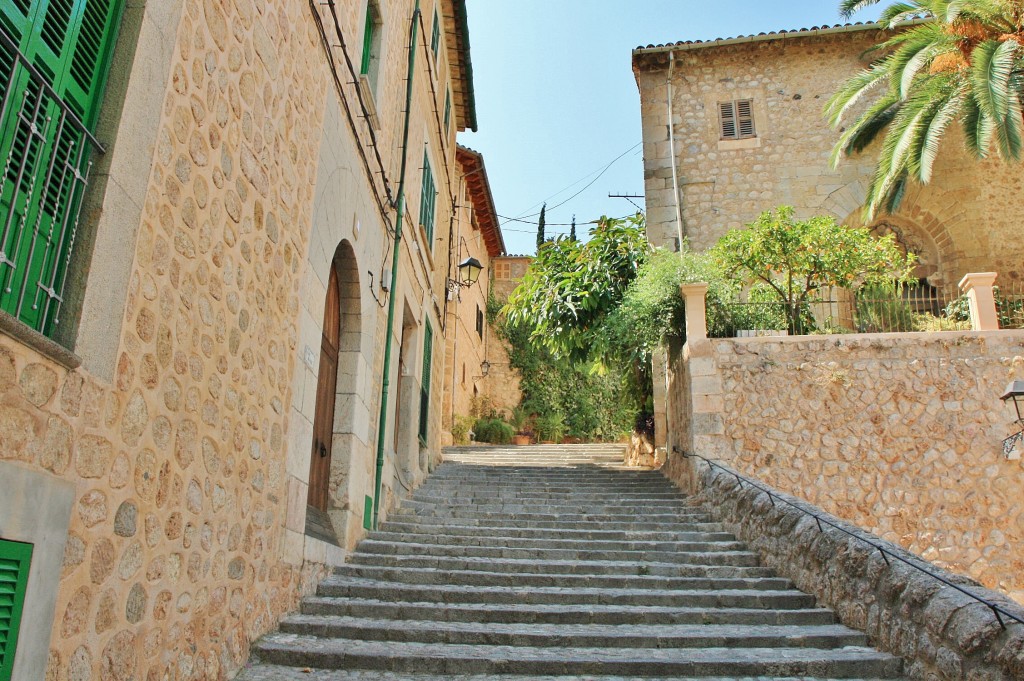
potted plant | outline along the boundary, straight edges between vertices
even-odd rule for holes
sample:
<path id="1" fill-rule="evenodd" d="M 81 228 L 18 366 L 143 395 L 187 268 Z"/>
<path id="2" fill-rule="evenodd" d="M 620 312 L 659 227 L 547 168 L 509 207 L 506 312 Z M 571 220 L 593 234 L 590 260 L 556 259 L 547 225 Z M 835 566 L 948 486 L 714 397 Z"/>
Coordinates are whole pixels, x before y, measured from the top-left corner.
<path id="1" fill-rule="evenodd" d="M 533 439 L 533 435 L 532 420 L 530 414 L 521 406 L 514 408 L 512 415 L 512 426 L 515 428 L 516 432 L 512 439 L 513 445 L 528 445 L 532 443 Z"/>
<path id="2" fill-rule="evenodd" d="M 537 435 L 542 444 L 553 444 L 559 442 L 565 433 L 565 427 L 563 417 L 559 414 L 552 413 L 539 417 L 536 424 L 537 431 Z"/>

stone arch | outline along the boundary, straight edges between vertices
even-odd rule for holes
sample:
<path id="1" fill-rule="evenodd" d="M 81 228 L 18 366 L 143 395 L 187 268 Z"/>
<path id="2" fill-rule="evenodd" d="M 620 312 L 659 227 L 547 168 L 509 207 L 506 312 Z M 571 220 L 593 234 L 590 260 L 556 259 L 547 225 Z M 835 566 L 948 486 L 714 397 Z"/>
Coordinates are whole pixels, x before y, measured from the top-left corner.
<path id="1" fill-rule="evenodd" d="M 331 517 L 340 544 L 344 546 L 348 523 L 348 511 L 353 510 L 350 498 L 350 484 L 353 466 L 363 448 L 359 444 L 366 435 L 361 432 L 368 420 L 368 411 L 359 387 L 362 358 L 362 303 L 358 260 L 352 245 L 348 240 L 342 240 L 337 247 L 332 260 L 338 281 L 338 311 L 340 326 L 332 435 L 332 456 L 330 470 L 328 513 Z"/>

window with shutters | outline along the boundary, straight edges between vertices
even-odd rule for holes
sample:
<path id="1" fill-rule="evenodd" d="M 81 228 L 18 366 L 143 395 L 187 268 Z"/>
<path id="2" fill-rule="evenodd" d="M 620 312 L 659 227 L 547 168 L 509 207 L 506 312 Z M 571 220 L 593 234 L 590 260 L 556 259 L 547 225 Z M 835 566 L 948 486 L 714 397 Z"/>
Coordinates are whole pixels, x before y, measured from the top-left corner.
<path id="1" fill-rule="evenodd" d="M 753 115 L 753 105 L 751 99 L 745 99 L 719 103 L 720 140 L 734 140 L 754 138 L 756 134 Z"/>
<path id="2" fill-rule="evenodd" d="M 445 98 L 443 122 L 443 127 L 445 135 L 450 134 L 451 106 L 451 96 L 450 89 L 446 89 L 446 94 Z"/>
<path id="3" fill-rule="evenodd" d="M 381 14 L 378 3 L 374 0 L 368 0 L 366 8 L 364 25 L 363 44 L 360 66 L 360 75 L 366 78 L 372 92 L 376 92 L 381 59 L 381 47 L 383 30 Z"/>
<path id="4" fill-rule="evenodd" d="M 439 48 L 440 44 L 440 18 L 436 8 L 433 17 L 433 21 L 431 37 L 431 51 L 435 61 L 438 59 Z"/>
<path id="5" fill-rule="evenodd" d="M 59 323 L 68 265 L 77 234 L 82 197 L 87 185 L 95 154 L 104 150 L 93 136 L 115 39 L 124 4 L 123 0 L 1 0 L 0 5 L 0 77 L 2 101 L 0 108 L 0 309 L 40 332 L 51 336 Z"/>
<path id="6" fill-rule="evenodd" d="M 421 394 L 419 428 L 419 439 L 426 445 L 429 431 L 429 411 L 431 379 L 433 332 L 430 323 L 425 322 L 424 341 L 423 368 L 421 380 Z"/>
<path id="7" fill-rule="evenodd" d="M 11 681 L 13 667 L 25 597 L 33 546 L 25 543 L 0 540 L 0 681 Z"/>
<path id="8" fill-rule="evenodd" d="M 436 188 L 428 155 L 425 151 L 423 162 L 419 223 L 425 230 L 428 242 L 428 248 L 432 249 L 436 204 Z"/>
<path id="9" fill-rule="evenodd" d="M 484 319 L 484 315 L 482 310 L 480 308 L 477 304 L 476 313 L 476 331 L 478 335 L 481 340 L 483 339 Z"/>

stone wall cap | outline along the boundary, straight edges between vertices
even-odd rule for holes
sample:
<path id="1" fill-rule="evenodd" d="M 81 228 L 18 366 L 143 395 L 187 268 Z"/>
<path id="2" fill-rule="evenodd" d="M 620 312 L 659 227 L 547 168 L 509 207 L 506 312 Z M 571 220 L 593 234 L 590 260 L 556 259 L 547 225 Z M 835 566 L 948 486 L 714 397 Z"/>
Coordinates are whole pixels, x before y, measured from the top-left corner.
<path id="1" fill-rule="evenodd" d="M 680 285 L 681 292 L 684 296 L 688 294 L 699 294 L 707 292 L 709 285 L 703 282 L 696 282 L 692 283 L 685 283 Z"/>
<path id="2" fill-rule="evenodd" d="M 992 286 L 997 276 L 997 272 L 982 272 L 980 273 L 969 273 L 964 276 L 958 285 L 961 290 L 968 291 L 974 287 L 985 286 Z"/>

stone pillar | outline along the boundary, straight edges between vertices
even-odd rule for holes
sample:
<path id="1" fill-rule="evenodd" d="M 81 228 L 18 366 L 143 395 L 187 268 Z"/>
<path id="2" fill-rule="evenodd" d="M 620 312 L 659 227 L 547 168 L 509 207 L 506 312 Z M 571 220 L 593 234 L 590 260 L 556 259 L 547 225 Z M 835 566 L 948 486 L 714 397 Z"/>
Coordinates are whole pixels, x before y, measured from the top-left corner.
<path id="1" fill-rule="evenodd" d="M 959 285 L 960 289 L 965 292 L 968 297 L 972 327 L 973 331 L 983 331 L 998 330 L 999 326 L 993 290 L 993 285 L 998 273 L 992 272 L 970 273 L 964 276 Z"/>
<path id="2" fill-rule="evenodd" d="M 685 314 L 686 336 L 687 342 L 690 342 L 707 338 L 706 305 L 706 295 L 709 284 L 703 283 L 682 284 L 680 288 L 685 304 Z"/>

